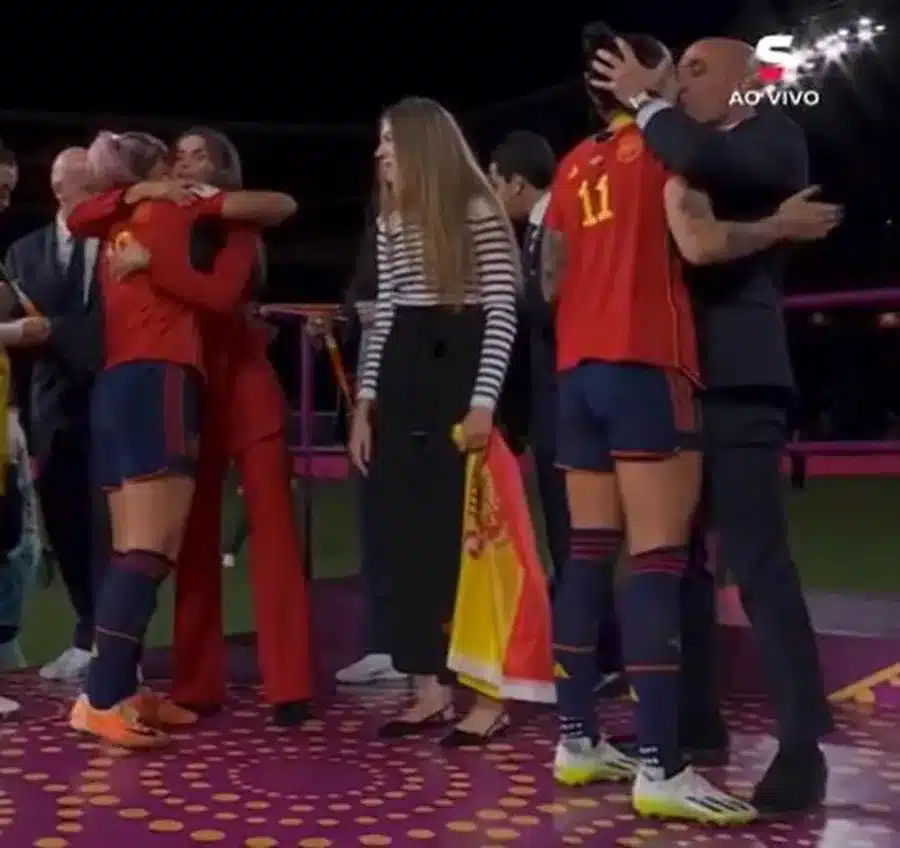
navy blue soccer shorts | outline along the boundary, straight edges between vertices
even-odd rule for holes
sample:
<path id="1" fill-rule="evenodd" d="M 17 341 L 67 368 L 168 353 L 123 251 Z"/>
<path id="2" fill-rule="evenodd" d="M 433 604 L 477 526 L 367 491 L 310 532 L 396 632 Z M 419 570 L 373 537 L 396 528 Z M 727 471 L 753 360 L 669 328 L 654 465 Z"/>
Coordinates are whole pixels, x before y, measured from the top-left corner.
<path id="1" fill-rule="evenodd" d="M 166 362 L 141 361 L 120 364 L 101 372 L 96 379 L 92 394 L 92 446 L 94 469 L 98 484 L 107 489 L 119 488 L 123 483 L 170 475 L 193 476 L 196 472 L 201 426 L 202 378 L 194 369 Z"/>
<path id="2" fill-rule="evenodd" d="M 587 361 L 558 375 L 557 465 L 564 469 L 611 473 L 617 460 L 650 460 L 670 457 L 694 442 L 698 427 L 694 385 L 689 378 L 675 371 L 640 364 Z"/>

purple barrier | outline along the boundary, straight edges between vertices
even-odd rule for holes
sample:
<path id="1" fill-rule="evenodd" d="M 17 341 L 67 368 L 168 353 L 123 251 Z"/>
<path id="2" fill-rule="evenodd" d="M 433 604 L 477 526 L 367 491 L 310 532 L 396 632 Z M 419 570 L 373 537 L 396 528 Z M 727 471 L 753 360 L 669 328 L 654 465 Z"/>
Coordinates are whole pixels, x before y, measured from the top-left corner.
<path id="1" fill-rule="evenodd" d="M 819 441 L 812 441 L 795 442 L 788 446 L 788 453 L 796 453 L 819 456 L 846 456 L 887 455 L 900 454 L 900 441 L 890 440 L 886 441 L 845 441 L 841 442 Z"/>
<path id="2" fill-rule="evenodd" d="M 886 289 L 851 291 L 846 291 L 788 296 L 785 300 L 785 306 L 789 309 L 803 309 L 816 310 L 839 307 L 857 307 L 861 308 L 872 307 L 895 308 L 900 307 L 900 288 L 884 288 Z"/>
<path id="3" fill-rule="evenodd" d="M 261 310 L 263 317 L 276 321 L 295 323 L 298 327 L 298 353 L 300 365 L 300 408 L 297 414 L 299 421 L 299 440 L 293 449 L 295 474 L 301 477 L 302 515 L 301 523 L 304 561 L 308 581 L 312 579 L 313 563 L 312 533 L 313 529 L 313 483 L 316 472 L 313 459 L 314 452 L 313 435 L 315 414 L 314 403 L 314 362 L 315 352 L 312 339 L 306 325 L 312 321 L 331 322 L 337 318 L 340 308 L 338 304 L 268 304 Z"/>

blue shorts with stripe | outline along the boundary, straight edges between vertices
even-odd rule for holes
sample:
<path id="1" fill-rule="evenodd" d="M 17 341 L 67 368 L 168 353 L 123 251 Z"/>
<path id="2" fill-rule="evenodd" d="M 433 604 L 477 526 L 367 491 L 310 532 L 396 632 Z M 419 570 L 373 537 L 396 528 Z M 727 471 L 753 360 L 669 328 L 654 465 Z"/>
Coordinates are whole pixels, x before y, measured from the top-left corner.
<path id="1" fill-rule="evenodd" d="M 201 424 L 202 378 L 194 369 L 172 363 L 141 361 L 120 364 L 101 372 L 96 379 L 92 394 L 92 430 L 91 435 L 94 469 L 98 483 L 106 489 L 118 488 L 126 482 L 168 475 L 193 476 L 196 470 Z"/>
<path id="2" fill-rule="evenodd" d="M 557 463 L 561 468 L 601 472 L 613 471 L 615 461 L 665 458 L 687 448 L 698 431 L 694 382 L 679 372 L 642 364 L 587 361 L 558 375 Z"/>

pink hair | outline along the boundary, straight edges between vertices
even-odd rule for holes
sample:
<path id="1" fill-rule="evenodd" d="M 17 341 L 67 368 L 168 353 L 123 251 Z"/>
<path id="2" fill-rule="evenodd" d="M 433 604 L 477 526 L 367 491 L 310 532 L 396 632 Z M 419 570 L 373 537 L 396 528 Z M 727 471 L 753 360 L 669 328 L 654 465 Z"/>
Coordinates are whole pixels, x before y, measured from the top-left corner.
<path id="1" fill-rule="evenodd" d="M 129 132 L 117 134 L 102 130 L 87 149 L 87 163 L 99 191 L 117 185 L 129 185 L 145 179 L 159 161 L 167 155 L 166 144 L 153 136 L 139 132 Z"/>

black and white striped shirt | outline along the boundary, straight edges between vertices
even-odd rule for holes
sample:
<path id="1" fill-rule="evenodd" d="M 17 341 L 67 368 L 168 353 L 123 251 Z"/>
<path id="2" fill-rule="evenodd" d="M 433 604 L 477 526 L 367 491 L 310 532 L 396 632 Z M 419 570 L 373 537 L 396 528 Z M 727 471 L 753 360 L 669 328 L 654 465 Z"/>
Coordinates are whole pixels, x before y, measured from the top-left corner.
<path id="1" fill-rule="evenodd" d="M 485 326 L 478 370 L 470 406 L 494 409 L 500 395 L 515 338 L 517 321 L 516 301 L 520 280 L 518 248 L 507 226 L 486 201 L 477 200 L 472 203 L 467 223 L 472 233 L 474 278 L 466 287 L 464 302 L 469 305 L 480 304 L 485 312 Z M 377 238 L 378 285 L 374 325 L 359 380 L 359 400 L 375 400 L 383 349 L 390 334 L 397 306 L 432 307 L 441 303 L 435 287 L 425 280 L 422 235 L 416 226 L 389 228 L 379 219 Z"/>

